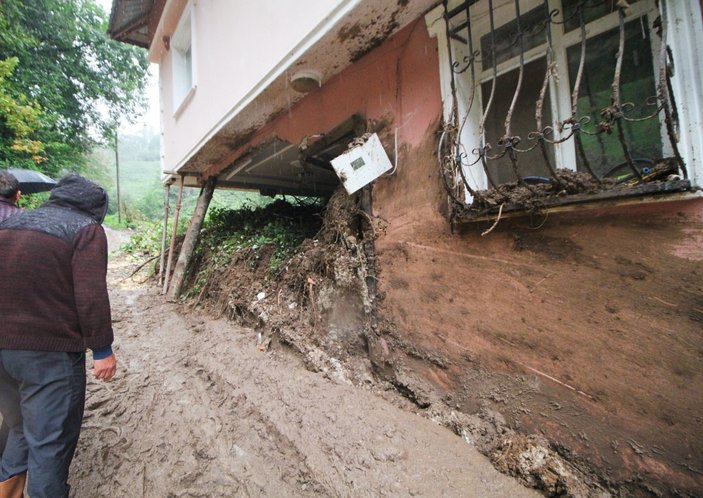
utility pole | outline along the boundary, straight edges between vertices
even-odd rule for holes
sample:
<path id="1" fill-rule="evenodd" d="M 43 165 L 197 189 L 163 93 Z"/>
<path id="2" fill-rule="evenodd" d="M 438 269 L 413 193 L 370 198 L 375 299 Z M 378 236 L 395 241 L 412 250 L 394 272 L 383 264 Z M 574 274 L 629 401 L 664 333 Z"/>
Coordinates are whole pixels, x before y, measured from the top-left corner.
<path id="1" fill-rule="evenodd" d="M 118 140 L 118 127 L 116 124 L 115 129 L 115 153 L 116 175 L 116 182 L 117 200 L 117 204 L 118 224 L 122 225 L 121 224 L 121 205 L 120 186 L 119 163 Z"/>

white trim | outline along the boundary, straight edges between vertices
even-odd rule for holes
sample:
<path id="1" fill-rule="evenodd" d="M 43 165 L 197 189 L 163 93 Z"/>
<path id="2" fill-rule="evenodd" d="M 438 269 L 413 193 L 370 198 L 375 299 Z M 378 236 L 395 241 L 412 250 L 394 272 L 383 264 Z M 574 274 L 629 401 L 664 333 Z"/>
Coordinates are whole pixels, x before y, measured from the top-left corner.
<path id="1" fill-rule="evenodd" d="M 672 49 L 675 73 L 672 78 L 672 85 L 680 117 L 680 131 L 679 148 L 687 167 L 692 184 L 703 188 L 703 84 L 703 62 L 699 53 L 703 45 L 703 24 L 700 3 L 696 1 L 665 0 L 668 42 Z"/>
<path id="2" fill-rule="evenodd" d="M 450 119 L 452 102 L 447 97 L 451 96 L 451 70 L 445 62 L 449 59 L 446 34 L 443 21 L 444 7 L 440 5 L 426 14 L 425 20 L 430 36 L 438 39 L 438 48 L 440 80 L 441 93 L 443 105 L 443 115 L 445 120 Z"/>
<path id="3" fill-rule="evenodd" d="M 183 98 L 178 106 L 173 113 L 173 117 L 177 120 L 191 101 L 192 101 L 197 88 L 194 84 L 188 91 Z"/>
<path id="4" fill-rule="evenodd" d="M 213 127 L 193 146 L 186 153 L 172 170 L 177 171 L 189 162 L 191 158 L 209 142 L 221 129 L 250 104 L 267 88 L 311 48 L 338 23 L 346 17 L 362 0 L 344 0 L 313 29 L 305 38 L 289 51 L 287 55 L 280 61 L 248 92 L 235 104 L 233 108 L 217 121 Z"/>
<path id="5" fill-rule="evenodd" d="M 170 42 L 171 62 L 171 76 L 173 117 L 177 118 L 192 99 L 196 88 L 196 62 L 197 56 L 196 39 L 197 35 L 196 28 L 196 0 L 190 0 L 183 11 Z"/>

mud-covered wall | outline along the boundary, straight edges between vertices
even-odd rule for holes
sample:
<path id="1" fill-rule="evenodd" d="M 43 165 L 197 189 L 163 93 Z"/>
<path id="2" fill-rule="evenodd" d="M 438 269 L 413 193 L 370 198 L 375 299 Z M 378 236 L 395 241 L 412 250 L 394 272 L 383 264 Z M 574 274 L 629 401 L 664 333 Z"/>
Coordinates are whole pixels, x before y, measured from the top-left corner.
<path id="1" fill-rule="evenodd" d="M 701 362 L 703 358 L 703 203 L 699 200 L 636 210 L 609 210 L 569 216 L 552 215 L 501 222 L 491 234 L 481 237 L 488 224 L 467 227 L 463 233 L 453 234 L 429 212 L 424 225 L 418 213 L 410 221 L 407 209 L 398 209 L 397 198 L 385 200 L 394 179 L 374 190 L 378 214 L 388 221 L 388 231 L 377 243 L 382 298 L 380 315 L 386 320 L 382 332 L 414 368 L 454 408 L 470 413 L 494 409 L 503 414 L 514 429 L 544 435 L 566 454 L 616 482 L 641 480 L 662 490 L 677 489 L 701 492 L 703 413 Z M 433 163 L 427 155 L 424 160 L 406 160 L 398 176 L 433 177 Z M 403 193 L 404 202 L 410 207 L 427 202 L 427 192 L 408 188 Z M 420 157 L 420 151 L 411 151 L 409 158 Z"/>
<path id="2" fill-rule="evenodd" d="M 436 41 L 430 39 L 420 18 L 255 134 L 250 147 L 276 136 L 297 144 L 304 136 L 326 132 L 356 112 L 366 117 L 372 130 L 378 131 L 392 160 L 398 147 L 397 172 L 376 181 L 373 191 L 374 210 L 386 227 L 376 243 L 378 253 L 380 330 L 388 359 L 416 375 L 417 389 L 435 393 L 434 399 L 465 413 L 500 412 L 510 426 L 526 433 L 544 434 L 569 459 L 601 479 L 648 493 L 648 488 L 668 493 L 675 489 L 690 493 L 703 493 L 703 409 L 701 363 L 703 359 L 703 203 L 702 199 L 502 220 L 490 234 L 482 236 L 490 221 L 465 227 L 453 234 L 444 215 L 447 201 L 438 174 L 436 148 L 441 112 Z"/>
<path id="3" fill-rule="evenodd" d="M 703 491 L 703 415 L 703 339 L 703 199 L 562 214 L 540 215 L 501 221 L 491 233 L 481 236 L 492 222 L 470 225 L 453 234 L 440 214 L 444 197 L 434 152 L 435 136 L 428 132 L 423 146 L 403 148 L 395 176 L 378 181 L 373 191 L 376 213 L 387 223 L 387 229 L 377 242 L 382 330 L 391 356 L 418 375 L 417 389 L 435 391 L 449 407 L 468 413 L 500 411 L 510 426 L 526 433 L 543 434 L 572 461 L 595 476 L 649 496 L 648 487 L 672 496 L 675 490 L 697 495 Z"/>

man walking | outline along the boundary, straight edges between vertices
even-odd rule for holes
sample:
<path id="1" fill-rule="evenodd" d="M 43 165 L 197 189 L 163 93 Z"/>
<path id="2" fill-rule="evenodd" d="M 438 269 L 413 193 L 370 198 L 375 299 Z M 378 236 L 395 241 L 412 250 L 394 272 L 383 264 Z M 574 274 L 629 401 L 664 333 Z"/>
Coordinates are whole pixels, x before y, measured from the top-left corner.
<path id="1" fill-rule="evenodd" d="M 17 204 L 21 194 L 18 181 L 13 175 L 6 171 L 0 171 L 0 222 L 21 211 Z"/>
<path id="2" fill-rule="evenodd" d="M 98 379 L 111 380 L 116 370 L 116 360 L 111 347 L 113 339 L 109 301 L 106 284 L 107 256 L 107 240 L 101 224 L 107 208 L 107 194 L 99 186 L 77 175 L 69 175 L 61 180 L 52 191 L 49 201 L 39 208 L 14 215 L 0 225 L 0 273 L 4 281 L 0 289 L 0 412 L 8 429 L 7 441 L 0 448 L 0 498 L 21 496 L 27 478 L 27 492 L 31 498 L 57 498 L 69 496 L 68 473 L 78 440 L 85 402 L 85 350 L 93 350 L 93 373 Z"/>

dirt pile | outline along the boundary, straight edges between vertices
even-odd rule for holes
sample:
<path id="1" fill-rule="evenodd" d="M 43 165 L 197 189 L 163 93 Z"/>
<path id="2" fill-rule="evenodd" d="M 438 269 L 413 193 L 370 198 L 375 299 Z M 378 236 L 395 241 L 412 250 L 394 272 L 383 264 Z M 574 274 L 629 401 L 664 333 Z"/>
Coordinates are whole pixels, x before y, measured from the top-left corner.
<path id="1" fill-rule="evenodd" d="M 496 410 L 461 413 L 449 399 L 443 399 L 418 373 L 429 366 L 447 369 L 440 357 L 435 357 L 405 339 L 396 325 L 382 320 L 374 326 L 374 295 L 367 285 L 371 269 L 365 243 L 384 231 L 384 223 L 365 214 L 360 208 L 360 198 L 338 191 L 319 214 L 308 212 L 314 221 L 299 233 L 315 233 L 304 238 L 288 259 L 280 260 L 280 247 L 274 242 L 251 244 L 240 235 L 240 227 L 229 226 L 233 231 L 228 234 L 213 230 L 205 233 L 197 258 L 189 273 L 187 305 L 254 328 L 257 333 L 259 350 L 264 351 L 290 347 L 300 354 L 308 368 L 338 382 L 350 383 L 380 392 L 395 389 L 412 403 L 405 407 L 450 429 L 485 455 L 500 454 L 504 447 L 526 447 L 521 436 L 510 428 L 504 417 Z M 543 489 L 550 496 L 586 496 L 592 491 L 601 491 L 596 480 L 579 473 L 545 443 L 535 444 L 529 450 L 546 457 L 529 465 L 513 465 L 510 456 L 494 458 L 502 471 L 519 476 L 525 484 Z M 257 234 L 271 223 L 270 218 L 256 215 L 236 219 L 236 223 Z M 269 208 L 275 219 L 283 213 Z"/>
<path id="2" fill-rule="evenodd" d="M 355 382 L 370 381 L 369 365 L 365 358 L 367 316 L 371 309 L 371 299 L 365 286 L 366 266 L 361 237 L 358 196 L 349 196 L 342 190 L 328 201 L 322 214 L 311 208 L 297 214 L 307 216 L 306 221 L 298 220 L 305 226 L 300 233 L 308 235 L 282 260 L 275 243 L 264 241 L 260 244 L 248 244 L 235 234 L 233 238 L 241 243 L 235 244 L 222 233 L 205 234 L 195 263 L 189 271 L 188 303 L 194 307 L 206 308 L 217 314 L 257 329 L 262 350 L 270 347 L 272 341 L 280 341 L 300 351 L 311 369 L 330 373 Z M 258 232 L 272 222 L 264 215 L 235 220 L 235 224 L 250 223 L 251 231 Z M 280 205 L 280 211 L 289 217 L 295 217 L 296 210 Z M 236 234 L 242 228 L 231 226 Z"/>
<path id="3" fill-rule="evenodd" d="M 491 454 L 491 460 L 497 469 L 504 473 L 515 476 L 526 485 L 542 490 L 549 496 L 589 496 L 589 489 L 580 482 L 573 467 L 564 462 L 554 451 L 549 448 L 549 443 L 543 438 L 534 435 L 528 436 L 516 435 L 510 438 L 506 438 Z"/>
<path id="4" fill-rule="evenodd" d="M 650 186 L 680 179 L 678 175 L 679 169 L 674 159 L 663 159 L 655 164 L 645 167 L 639 164 L 634 166 L 640 174 L 638 176 L 626 162 L 608 171 L 603 177 L 598 179 L 589 173 L 563 169 L 556 169 L 557 177 L 527 177 L 520 182 L 505 183 L 489 189 L 476 192 L 473 203 L 469 206 L 459 207 L 459 215 L 467 215 L 473 212 L 481 212 L 493 209 L 503 204 L 527 210 L 536 210 L 557 199 L 567 200 L 567 196 L 589 195 L 616 190 L 623 191 L 646 184 Z"/>

